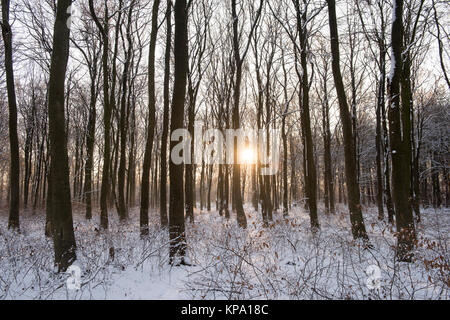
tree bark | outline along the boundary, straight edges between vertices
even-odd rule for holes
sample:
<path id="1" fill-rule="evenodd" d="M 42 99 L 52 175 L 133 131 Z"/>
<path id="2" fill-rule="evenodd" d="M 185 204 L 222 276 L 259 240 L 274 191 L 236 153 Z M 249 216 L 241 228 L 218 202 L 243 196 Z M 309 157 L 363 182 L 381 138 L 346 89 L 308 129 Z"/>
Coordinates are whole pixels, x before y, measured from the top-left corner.
<path id="1" fill-rule="evenodd" d="M 376 159 L 377 193 L 377 198 L 378 216 L 379 220 L 384 220 L 383 189 L 384 191 L 383 184 L 382 159 L 383 159 L 382 136 L 382 111 L 384 107 L 385 99 L 385 56 L 386 56 L 384 43 L 379 45 L 380 53 L 380 77 L 379 82 L 377 102 L 376 113 Z M 381 38 L 379 41 L 383 41 Z"/>
<path id="2" fill-rule="evenodd" d="M 327 0 L 329 12 L 329 17 L 332 57 L 332 65 L 334 80 L 339 102 L 340 115 L 342 124 L 343 132 L 345 156 L 345 172 L 347 185 L 348 203 L 352 228 L 352 234 L 355 239 L 362 239 L 368 242 L 368 237 L 365 226 L 360 203 L 360 195 L 359 186 L 357 178 L 357 170 L 355 150 L 353 142 L 352 121 L 349 110 L 340 68 L 339 39 L 337 25 L 335 0 Z"/>
<path id="3" fill-rule="evenodd" d="M 70 30 L 66 24 L 69 17 L 67 10 L 71 4 L 72 0 L 59 0 L 57 4 L 56 19 L 54 27 L 53 45 L 49 86 L 49 123 L 50 141 L 51 169 L 52 191 L 51 198 L 53 235 L 55 258 L 55 264 L 60 272 L 65 272 L 70 265 L 76 260 L 76 247 L 73 226 L 69 174 L 69 169 L 67 147 L 67 134 L 65 126 L 66 120 L 65 118 L 64 97 L 65 92 L 64 87 L 67 65 L 69 54 L 69 38 Z"/>
<path id="4" fill-rule="evenodd" d="M 188 16 L 187 0 L 176 0 L 175 7 L 175 72 L 174 89 L 172 102 L 171 129 L 172 134 L 177 129 L 183 128 L 184 113 L 184 109 L 186 97 L 186 92 L 188 65 L 188 36 L 187 32 Z M 169 215 L 170 253 L 170 264 L 186 264 L 185 258 L 186 250 L 185 230 L 184 209 L 183 172 L 183 164 L 178 165 L 171 161 L 169 167 L 170 173 L 170 192 Z M 171 141 L 169 150 L 173 150 L 177 143 L 176 141 Z M 181 261 L 176 261 L 177 255 Z"/>
<path id="5" fill-rule="evenodd" d="M 402 77 L 403 23 L 403 0 L 395 0 L 392 27 L 392 68 L 388 83 L 388 91 L 390 104 L 389 111 L 389 120 L 390 124 L 389 129 L 392 165 L 392 178 L 393 196 L 396 215 L 396 220 L 398 236 L 398 241 L 397 256 L 400 261 L 407 262 L 411 261 L 411 252 L 414 247 L 415 231 L 410 202 L 409 203 L 410 193 L 410 167 L 406 162 L 410 157 L 406 154 L 409 150 L 404 146 L 411 141 L 405 140 L 408 137 L 402 137 L 402 120 L 400 108 L 400 86 Z"/>
<path id="6" fill-rule="evenodd" d="M 20 169 L 19 146 L 17 130 L 17 108 L 15 88 L 14 77 L 13 62 L 12 31 L 9 22 L 9 18 L 10 0 L 2 0 L 2 21 L 1 25 L 4 44 L 5 58 L 5 65 L 7 88 L 9 115 L 9 132 L 10 154 L 10 176 L 9 174 L 10 188 L 9 215 L 8 228 L 13 229 L 18 231 L 20 227 L 19 216 L 20 188 Z"/>
<path id="7" fill-rule="evenodd" d="M 149 104 L 148 123 L 148 129 L 146 145 L 144 157 L 141 188 L 141 197 L 140 220 L 141 235 L 144 236 L 148 235 L 148 226 L 149 220 L 148 216 L 149 200 L 150 176 L 151 159 L 152 153 L 156 120 L 155 116 L 156 110 L 155 76 L 155 56 L 158 27 L 158 15 L 160 0 L 155 0 L 153 4 L 152 15 L 152 20 L 151 37 L 149 50 L 148 83 Z"/>
<path id="8" fill-rule="evenodd" d="M 305 7 L 302 12 L 300 8 L 299 0 L 295 0 L 297 19 L 297 27 L 299 35 L 300 45 L 300 62 L 302 70 L 297 70 L 302 89 L 301 100 L 301 112 L 302 134 L 304 135 L 304 139 L 306 156 L 306 163 L 305 180 L 306 194 L 310 216 L 311 227 L 313 231 L 320 229 L 320 226 L 317 213 L 317 176 L 311 127 L 309 90 L 310 85 L 309 83 L 307 59 L 307 32 L 306 28 L 307 18 L 307 12 Z"/>
<path id="9" fill-rule="evenodd" d="M 167 0 L 166 19 L 167 32 L 166 37 L 164 81 L 164 104 L 163 127 L 162 132 L 161 155 L 161 166 L 160 170 L 161 174 L 161 182 L 160 189 L 161 187 L 160 200 L 160 218 L 161 224 L 164 228 L 168 225 L 167 208 L 167 149 L 169 125 L 170 99 L 170 64 L 172 41 L 172 0 Z"/>
<path id="10" fill-rule="evenodd" d="M 119 215 L 120 221 L 125 221 L 128 215 L 128 211 L 125 194 L 126 163 L 127 161 L 126 150 L 127 138 L 129 123 L 129 105 L 127 109 L 127 100 L 129 81 L 130 66 L 133 52 L 133 41 L 131 33 L 132 13 L 134 5 L 134 1 L 132 1 L 129 7 L 126 31 L 126 36 L 128 44 L 128 47 L 125 54 L 125 60 L 123 68 L 122 81 L 122 92 L 120 111 L 120 159 L 118 171 L 118 189 Z"/>
<path id="11" fill-rule="evenodd" d="M 103 103 L 104 113 L 103 117 L 104 127 L 103 164 L 101 181 L 100 204 L 100 225 L 103 230 L 108 230 L 108 197 L 110 189 L 109 183 L 110 179 L 111 143 L 111 108 L 109 94 L 109 61 L 108 57 L 109 53 L 109 35 L 108 12 L 107 4 L 105 1 L 105 20 L 103 25 L 101 24 L 96 15 L 93 3 L 93 0 L 89 0 L 89 7 L 91 15 L 101 35 L 103 43 L 102 65 L 103 73 Z"/>
<path id="12" fill-rule="evenodd" d="M 236 0 L 232 0 L 233 35 L 233 44 L 235 68 L 236 68 L 234 92 L 234 103 L 232 115 L 232 121 L 233 129 L 237 130 L 240 126 L 240 100 L 242 76 L 242 66 L 243 62 L 241 58 L 240 51 L 239 41 L 238 24 L 239 20 L 237 15 L 236 4 Z M 241 177 L 241 169 L 238 163 L 238 157 L 237 138 L 235 138 L 234 145 L 235 145 L 234 152 L 233 178 L 232 183 L 232 189 L 233 201 L 236 205 L 236 209 L 238 225 L 242 228 L 247 228 L 247 221 L 243 207 L 240 183 Z"/>

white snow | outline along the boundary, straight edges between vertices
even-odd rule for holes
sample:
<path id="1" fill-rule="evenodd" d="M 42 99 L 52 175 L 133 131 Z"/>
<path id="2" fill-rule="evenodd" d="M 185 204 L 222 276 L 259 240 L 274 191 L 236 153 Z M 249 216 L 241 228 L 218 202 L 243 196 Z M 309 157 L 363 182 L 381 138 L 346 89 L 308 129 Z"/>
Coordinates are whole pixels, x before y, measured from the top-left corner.
<path id="1" fill-rule="evenodd" d="M 391 46 L 391 68 L 388 77 L 389 84 L 391 82 L 395 74 L 396 68 L 396 61 L 393 48 Z M 394 0 L 392 14 L 392 20 L 391 24 L 393 25 L 396 20 L 396 12 L 397 4 L 396 0 Z"/>
<path id="2" fill-rule="evenodd" d="M 309 215 L 300 207 L 293 208 L 289 220 L 283 220 L 280 214 L 274 214 L 276 223 L 266 229 L 262 227 L 260 215 L 247 206 L 246 211 L 250 226 L 245 231 L 238 228 L 234 219 L 228 222 L 216 213 L 196 212 L 196 226 L 187 225 L 188 252 L 194 267 L 171 267 L 168 263 L 168 234 L 157 226 L 158 216 L 153 214 L 149 240 L 140 240 L 137 222 L 121 225 L 114 221 L 109 233 L 105 236 L 95 231 L 96 224 L 84 221 L 82 213 L 75 215 L 78 264 L 82 271 L 81 290 L 67 290 L 66 282 L 69 275 L 57 275 L 53 269 L 52 241 L 43 237 L 44 215 L 22 217 L 22 235 L 14 234 L 7 230 L 6 212 L 0 215 L 0 299 L 242 299 L 448 299 L 449 280 L 448 263 L 450 257 L 448 252 L 450 223 L 450 210 L 427 210 L 423 212 L 423 221 L 418 227 L 419 245 L 412 265 L 395 262 L 395 229 L 386 223 L 377 221 L 376 208 L 364 209 L 366 225 L 373 249 L 365 249 L 361 244 L 352 240 L 349 219 L 346 208 L 338 206 L 338 214 L 329 216 L 320 213 L 321 231 L 314 236 L 310 232 Z M 379 267 L 382 275 L 380 290 L 368 290 L 366 272 L 371 265 Z M 138 222 L 138 210 L 130 212 L 131 221 Z M 113 245 L 115 249 L 115 260 L 109 258 L 109 249 Z M 116 220 L 116 214 L 111 214 L 111 220 Z"/>

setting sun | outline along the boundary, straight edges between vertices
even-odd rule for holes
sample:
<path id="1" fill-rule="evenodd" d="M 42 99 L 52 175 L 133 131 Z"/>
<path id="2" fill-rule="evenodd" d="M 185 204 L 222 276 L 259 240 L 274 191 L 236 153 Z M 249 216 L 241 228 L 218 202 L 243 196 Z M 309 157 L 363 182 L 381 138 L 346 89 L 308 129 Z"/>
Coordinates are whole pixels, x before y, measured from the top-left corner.
<path id="1" fill-rule="evenodd" d="M 257 159 L 256 152 L 253 148 L 249 147 L 246 147 L 246 148 L 242 150 L 240 158 L 241 158 L 241 163 L 246 164 L 255 164 Z"/>

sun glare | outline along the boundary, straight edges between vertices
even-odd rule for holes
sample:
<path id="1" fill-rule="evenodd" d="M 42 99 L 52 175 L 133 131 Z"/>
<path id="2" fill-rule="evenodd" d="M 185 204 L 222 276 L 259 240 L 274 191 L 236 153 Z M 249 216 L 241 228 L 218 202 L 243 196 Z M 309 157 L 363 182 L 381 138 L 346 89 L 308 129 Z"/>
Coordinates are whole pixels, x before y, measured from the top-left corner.
<path id="1" fill-rule="evenodd" d="M 256 151 L 253 148 L 247 147 L 241 151 L 241 162 L 244 164 L 255 164 L 257 159 L 256 155 Z"/>

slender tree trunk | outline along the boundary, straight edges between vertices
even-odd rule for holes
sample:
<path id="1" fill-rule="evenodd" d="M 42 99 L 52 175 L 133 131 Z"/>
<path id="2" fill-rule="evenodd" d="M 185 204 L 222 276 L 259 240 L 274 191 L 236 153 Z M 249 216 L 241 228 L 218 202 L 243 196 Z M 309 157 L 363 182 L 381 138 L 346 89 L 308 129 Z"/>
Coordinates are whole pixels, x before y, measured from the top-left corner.
<path id="1" fill-rule="evenodd" d="M 5 171 L 1 170 L 0 179 L 0 205 L 3 205 L 3 201 L 4 185 L 4 172 Z"/>
<path id="2" fill-rule="evenodd" d="M 414 134 L 413 133 L 412 150 L 413 155 L 412 159 L 411 168 L 411 173 L 412 195 L 413 193 L 412 200 L 412 205 L 414 212 L 416 216 L 416 221 L 419 222 L 421 221 L 420 202 L 421 202 L 420 197 L 420 191 L 419 182 L 420 176 L 418 162 L 418 157 L 416 157 L 416 151 Z"/>
<path id="3" fill-rule="evenodd" d="M 306 24 L 307 22 L 306 9 L 301 12 L 299 2 L 300 1 L 296 0 L 297 14 L 297 26 L 299 34 L 301 52 L 300 53 L 300 62 L 302 71 L 297 70 L 301 82 L 302 92 L 301 96 L 302 100 L 301 103 L 302 109 L 301 113 L 302 121 L 302 132 L 304 136 L 306 159 L 305 185 L 308 204 L 308 208 L 310 213 L 311 226 L 314 231 L 320 228 L 317 212 L 317 176 L 311 127 L 310 112 L 309 83 L 307 59 L 307 35 Z"/>
<path id="4" fill-rule="evenodd" d="M 381 114 L 384 107 L 385 91 L 385 80 L 384 67 L 380 67 L 381 69 L 381 73 L 379 83 L 377 104 L 376 111 L 376 159 L 377 191 L 377 198 L 378 216 L 379 220 L 384 220 L 383 190 L 384 190 L 383 185 L 382 160 L 383 156 L 382 139 L 382 123 Z M 385 56 L 384 45 L 380 45 L 380 66 L 384 66 L 385 62 Z"/>
<path id="5" fill-rule="evenodd" d="M 225 166 L 219 163 L 218 187 L 219 208 L 219 215 L 224 217 L 226 209 L 225 206 L 226 201 L 225 196 Z"/>
<path id="6" fill-rule="evenodd" d="M 131 33 L 132 17 L 132 13 L 134 5 L 134 1 L 132 1 L 129 7 L 128 18 L 126 30 L 126 36 L 128 44 L 127 52 L 125 54 L 125 60 L 123 68 L 122 83 L 122 93 L 120 111 L 120 161 L 118 171 L 118 198 L 119 208 L 118 212 L 120 221 L 126 220 L 128 214 L 128 210 L 125 195 L 126 164 L 127 160 L 126 151 L 127 136 L 128 132 L 129 106 L 127 109 L 127 103 L 129 80 L 130 67 L 133 51 L 133 42 Z"/>
<path id="7" fill-rule="evenodd" d="M 9 22 L 9 18 L 10 0 L 2 0 L 2 21 L 1 25 L 4 44 L 5 58 L 5 65 L 7 88 L 9 112 L 9 131 L 10 153 L 10 173 L 9 177 L 10 185 L 9 219 L 8 224 L 8 228 L 18 230 L 20 229 L 19 216 L 20 188 L 20 169 L 19 146 L 17 130 L 17 108 L 15 88 L 14 78 L 13 61 L 12 32 Z"/>
<path id="8" fill-rule="evenodd" d="M 323 81 L 324 98 L 323 103 L 323 120 L 324 144 L 324 169 L 325 191 L 325 206 L 328 213 L 335 213 L 334 186 L 334 181 L 332 171 L 331 143 L 331 133 L 330 128 L 329 109 L 328 91 L 327 80 L 327 76 L 325 73 Z"/>
<path id="9" fill-rule="evenodd" d="M 391 168 L 390 164 L 389 141 L 389 133 L 387 127 L 387 119 L 385 106 L 383 104 L 382 109 L 382 122 L 383 126 L 384 146 L 383 145 L 384 153 L 384 187 L 385 201 L 388 214 L 389 223 L 394 224 L 395 211 L 392 198 L 391 187 Z"/>
<path id="10" fill-rule="evenodd" d="M 29 194 L 30 182 L 32 173 L 33 149 L 33 139 L 35 123 L 35 112 L 36 106 L 35 87 L 33 81 L 31 91 L 32 89 L 31 106 L 31 115 L 28 116 L 27 123 L 25 144 L 24 153 L 24 163 L 25 167 L 23 181 L 23 196 L 24 210 L 28 207 Z"/>
<path id="11" fill-rule="evenodd" d="M 228 221 L 230 218 L 229 202 L 230 196 L 230 167 L 226 165 L 225 166 L 225 177 L 224 186 L 225 184 L 224 190 L 225 206 L 224 204 L 225 212 L 225 217 Z"/>
<path id="12" fill-rule="evenodd" d="M 232 121 L 233 129 L 238 130 L 240 127 L 240 100 L 242 76 L 242 66 L 243 62 L 241 59 L 239 41 L 238 22 L 239 24 L 236 8 L 236 0 L 232 0 L 233 35 L 233 39 L 234 61 L 236 70 L 235 74 L 234 99 L 234 105 L 232 115 Z M 240 166 L 238 163 L 238 156 L 237 137 L 234 142 L 235 146 L 233 172 L 233 200 L 236 206 L 237 218 L 238 223 L 241 228 L 247 228 L 247 219 L 244 211 L 240 186 L 241 174 Z"/>
<path id="13" fill-rule="evenodd" d="M 186 164 L 185 169 L 185 181 L 186 211 L 186 215 L 191 223 L 194 223 L 194 194 L 193 190 L 195 187 L 195 185 L 193 173 L 194 169 L 194 165 L 192 164 Z M 194 136 L 195 108 L 195 100 L 192 87 L 191 81 L 189 81 L 188 89 L 189 93 L 188 119 L 188 130 L 191 136 L 191 155 L 194 155 L 194 143 L 195 145 Z M 208 198 L 208 203 L 210 209 L 210 198 Z"/>
<path id="14" fill-rule="evenodd" d="M 297 166 L 296 164 L 295 147 L 295 143 L 293 138 L 291 136 L 290 143 L 290 152 L 291 172 L 290 180 L 291 196 L 291 202 L 297 204 L 298 198 L 298 192 L 297 187 L 298 189 L 296 174 L 296 170 Z"/>
<path id="15" fill-rule="evenodd" d="M 413 139 L 412 141 L 413 149 L 412 175 L 413 183 L 413 193 L 414 191 L 413 207 L 416 214 L 416 218 L 418 223 L 422 222 L 421 221 L 420 205 L 421 203 L 420 180 L 420 165 L 421 145 L 421 141 L 422 137 L 421 137 L 420 128 L 418 131 L 417 143 L 414 134 L 412 135 Z M 418 117 L 418 124 L 420 121 L 420 117 Z M 414 112 L 411 114 L 414 116 Z M 412 119 L 414 124 L 414 118 L 413 119 Z"/>
<path id="16" fill-rule="evenodd" d="M 440 185 L 439 176 L 439 172 L 438 168 L 432 168 L 432 178 L 431 176 L 432 184 L 433 206 L 435 209 L 439 209 L 441 207 L 442 203 L 441 189 Z M 432 162 L 436 162 L 440 159 L 438 159 L 438 155 L 436 151 L 432 151 L 431 154 L 431 159 L 434 161 Z"/>
<path id="17" fill-rule="evenodd" d="M 95 134 L 96 124 L 96 108 L 97 90 L 95 82 L 97 78 L 97 61 L 95 58 L 94 60 L 91 72 L 90 104 L 89 111 L 89 117 L 87 129 L 86 145 L 87 147 L 87 156 L 85 166 L 85 181 L 84 190 L 86 206 L 86 219 L 91 220 L 92 218 L 92 176 L 94 161 Z"/>
<path id="18" fill-rule="evenodd" d="M 121 19 L 123 12 L 123 0 L 119 0 L 118 11 L 118 17 L 116 21 L 115 32 L 115 39 L 112 60 L 111 83 L 110 94 L 109 99 L 111 114 L 114 115 L 117 120 L 118 125 L 117 130 L 114 135 L 114 121 L 112 121 L 111 126 L 112 133 L 111 137 L 113 144 L 112 156 L 110 159 L 110 167 L 109 178 L 111 182 L 109 186 L 108 195 L 111 206 L 115 205 L 118 213 L 120 214 L 119 204 L 116 192 L 117 179 L 118 175 L 117 175 L 119 155 L 120 131 L 119 125 L 120 117 L 117 107 L 116 95 L 117 75 L 117 60 L 118 54 L 119 36 L 121 32 L 122 19 Z M 122 89 L 119 85 L 119 96 Z M 105 9 L 107 9 L 107 2 L 105 2 Z M 107 29 L 106 25 L 104 29 Z"/>
<path id="19" fill-rule="evenodd" d="M 205 162 L 203 158 L 202 164 L 200 182 L 200 210 L 203 210 L 205 205 L 205 194 L 204 190 L 205 182 Z"/>
<path id="20" fill-rule="evenodd" d="M 111 108 L 109 94 L 109 61 L 108 57 L 109 53 L 109 35 L 108 10 L 107 3 L 105 3 L 105 20 L 102 26 L 96 15 L 94 7 L 93 0 L 89 0 L 89 6 L 90 12 L 100 32 L 103 42 L 102 66 L 103 72 L 103 103 L 104 113 L 103 117 L 104 127 L 103 166 L 102 171 L 100 199 L 100 208 L 101 212 L 100 217 L 100 225 L 103 230 L 108 230 L 108 199 L 110 188 L 110 179 L 111 143 Z"/>
<path id="21" fill-rule="evenodd" d="M 416 195 L 414 191 L 414 183 L 413 176 L 414 170 L 413 147 L 413 140 L 414 142 L 412 126 L 413 128 L 413 101 L 411 77 L 411 57 L 409 52 L 407 52 L 402 54 L 403 62 L 401 84 L 401 111 L 405 158 L 405 164 L 408 168 L 409 174 L 404 177 L 410 184 L 410 196 L 409 200 L 411 208 L 414 209 L 416 216 L 420 218 L 420 207 L 415 203 L 418 203 L 419 195 Z"/>
<path id="22" fill-rule="evenodd" d="M 208 183 L 207 200 L 207 209 L 209 213 L 211 210 L 211 197 L 212 183 L 213 169 L 213 165 L 209 165 L 208 168 Z"/>
<path id="23" fill-rule="evenodd" d="M 258 198 L 258 189 L 257 176 L 258 178 L 257 170 L 257 166 L 256 164 L 251 165 L 252 189 L 252 203 L 255 210 L 256 211 L 260 210 L 259 209 Z"/>
<path id="24" fill-rule="evenodd" d="M 285 217 L 289 215 L 288 194 L 288 145 L 287 141 L 286 124 L 286 116 L 287 115 L 283 116 L 282 130 L 283 148 L 283 216 Z"/>
<path id="25" fill-rule="evenodd" d="M 149 107 L 148 132 L 144 157 L 141 188 L 141 197 L 140 220 L 141 235 L 145 236 L 148 235 L 148 224 L 149 220 L 148 217 L 149 199 L 150 177 L 150 172 L 154 135 L 156 119 L 155 117 L 156 109 L 155 77 L 155 56 L 158 27 L 158 15 L 160 0 L 155 0 L 153 4 L 152 15 L 152 24 L 150 46 L 149 52 L 148 81 Z"/>
<path id="26" fill-rule="evenodd" d="M 136 178 L 136 104 L 133 96 L 132 102 L 131 123 L 131 128 L 130 133 L 131 137 L 130 140 L 131 147 L 130 145 L 129 156 L 128 174 L 127 191 L 127 203 L 132 209 L 135 205 Z"/>
<path id="27" fill-rule="evenodd" d="M 355 239 L 362 239 L 368 241 L 368 237 L 365 226 L 360 203 L 360 197 L 359 186 L 357 178 L 357 168 L 355 150 L 353 143 L 352 120 L 349 110 L 340 68 L 339 39 L 337 25 L 335 0 L 327 0 L 329 12 L 329 19 L 331 40 L 332 60 L 332 65 L 334 80 L 339 102 L 339 106 L 344 138 L 345 160 L 345 170 L 348 198 L 348 203 L 350 214 L 350 218 L 352 226 L 352 234 Z"/>
<path id="28" fill-rule="evenodd" d="M 161 182 L 160 189 L 161 187 L 160 200 L 160 218 L 161 224 L 164 228 L 168 225 L 167 208 L 167 149 L 169 125 L 170 99 L 170 62 L 171 54 L 172 32 L 172 0 L 167 0 L 166 23 L 167 29 L 165 55 L 164 87 L 164 108 L 163 123 L 161 149 L 161 166 L 160 170 L 161 174 Z"/>
<path id="29" fill-rule="evenodd" d="M 268 226 L 268 213 L 270 205 L 270 198 L 266 191 L 266 181 L 265 176 L 261 175 L 262 164 L 260 155 L 261 155 L 262 150 L 259 148 L 263 147 L 258 144 L 258 148 L 257 152 L 258 156 L 257 161 L 257 170 L 259 190 L 258 195 L 258 199 L 261 203 L 261 210 L 264 226 Z M 258 134 L 258 141 L 260 141 L 260 133 L 263 128 L 263 94 L 265 90 L 262 81 L 260 69 L 260 63 L 258 51 L 258 43 L 255 37 L 255 45 L 254 45 L 256 69 L 256 79 L 258 86 L 257 118 Z M 269 140 L 267 136 L 267 141 Z"/>
<path id="30" fill-rule="evenodd" d="M 329 203 L 330 213 L 335 214 L 335 187 L 334 182 L 335 180 L 332 160 L 331 153 L 331 137 L 332 139 L 330 128 L 330 124 L 329 107 L 327 107 L 326 118 L 326 125 L 327 137 L 325 155 L 327 164 L 326 168 L 328 180 L 328 187 Z M 328 105 L 328 99 L 327 102 Z"/>

